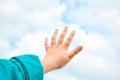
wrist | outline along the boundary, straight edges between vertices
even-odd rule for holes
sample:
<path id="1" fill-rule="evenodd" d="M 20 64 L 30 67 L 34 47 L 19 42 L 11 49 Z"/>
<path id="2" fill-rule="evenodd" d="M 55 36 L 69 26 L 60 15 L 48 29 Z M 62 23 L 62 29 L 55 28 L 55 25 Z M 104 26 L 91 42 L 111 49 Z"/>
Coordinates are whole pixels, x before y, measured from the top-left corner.
<path id="1" fill-rule="evenodd" d="M 42 65 L 43 65 L 44 73 L 46 73 L 56 69 L 54 66 L 54 64 L 52 64 L 52 61 L 45 58 L 44 57 L 41 61 Z"/>

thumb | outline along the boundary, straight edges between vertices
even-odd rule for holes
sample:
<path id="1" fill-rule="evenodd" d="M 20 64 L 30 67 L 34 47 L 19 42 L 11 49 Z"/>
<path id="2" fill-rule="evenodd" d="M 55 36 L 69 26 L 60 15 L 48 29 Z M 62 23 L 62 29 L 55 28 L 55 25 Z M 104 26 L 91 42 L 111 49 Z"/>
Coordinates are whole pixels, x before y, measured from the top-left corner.
<path id="1" fill-rule="evenodd" d="M 71 59 L 83 49 L 83 47 L 81 45 L 77 47 L 71 51 L 68 55 L 70 59 Z"/>

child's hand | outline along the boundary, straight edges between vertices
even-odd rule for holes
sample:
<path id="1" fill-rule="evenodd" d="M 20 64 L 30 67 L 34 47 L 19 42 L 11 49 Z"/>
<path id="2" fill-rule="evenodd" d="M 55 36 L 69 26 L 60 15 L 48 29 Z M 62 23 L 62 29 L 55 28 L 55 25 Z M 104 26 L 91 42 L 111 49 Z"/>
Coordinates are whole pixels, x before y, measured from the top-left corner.
<path id="1" fill-rule="evenodd" d="M 69 53 L 67 53 L 68 49 L 69 46 L 75 34 L 75 30 L 74 32 L 73 30 L 65 42 L 63 44 L 64 39 L 68 29 L 68 27 L 65 27 L 63 31 L 58 39 L 58 41 L 56 41 L 57 33 L 58 35 L 58 30 L 56 29 L 51 39 L 51 44 L 49 45 L 47 37 L 45 40 L 46 55 L 42 60 L 43 67 L 44 69 L 44 73 L 49 72 L 49 71 L 61 68 L 67 64 L 74 56 L 82 50 L 82 46 L 78 46 Z"/>

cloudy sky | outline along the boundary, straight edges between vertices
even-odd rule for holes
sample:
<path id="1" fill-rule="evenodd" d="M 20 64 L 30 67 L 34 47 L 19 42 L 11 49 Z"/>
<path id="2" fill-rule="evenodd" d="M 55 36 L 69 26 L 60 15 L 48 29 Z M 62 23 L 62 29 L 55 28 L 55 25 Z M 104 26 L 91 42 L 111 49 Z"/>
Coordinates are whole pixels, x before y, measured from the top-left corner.
<path id="1" fill-rule="evenodd" d="M 71 30 L 75 29 L 77 32 L 71 45 L 70 49 L 72 49 L 79 44 L 83 45 L 84 48 L 83 51 L 73 58 L 73 59 L 67 66 L 62 69 L 54 71 L 49 73 L 44 76 L 44 80 L 120 80 L 120 35 L 119 37 L 120 31 L 120 1 L 118 0 L 0 0 L 0 58 L 11 58 L 9 57 L 25 54 L 33 54 L 38 55 L 41 59 L 45 55 L 44 44 L 44 38 L 47 37 L 50 39 L 54 29 L 58 28 L 61 31 L 66 24 L 69 28 L 69 30 L 68 34 Z"/>

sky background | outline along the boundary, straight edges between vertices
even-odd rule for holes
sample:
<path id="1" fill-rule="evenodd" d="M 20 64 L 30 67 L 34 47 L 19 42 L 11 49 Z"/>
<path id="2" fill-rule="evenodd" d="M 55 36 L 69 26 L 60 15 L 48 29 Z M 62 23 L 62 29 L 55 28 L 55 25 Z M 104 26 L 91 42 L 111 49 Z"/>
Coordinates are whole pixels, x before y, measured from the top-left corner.
<path id="1" fill-rule="evenodd" d="M 38 55 L 41 59 L 45 55 L 44 42 L 45 37 L 48 37 L 50 42 L 51 35 L 52 36 L 54 29 L 58 28 L 60 33 L 63 30 L 64 26 L 68 26 L 69 30 L 68 35 L 72 29 L 76 30 L 77 32 L 76 34 L 69 50 L 73 49 L 75 47 L 80 44 L 84 47 L 83 51 L 73 58 L 73 59 L 68 65 L 63 68 L 59 70 L 53 71 L 49 73 L 44 75 L 44 80 L 120 80 L 120 35 L 120 1 L 118 0 L 0 0 L 0 58 L 11 58 L 9 57 L 25 54 L 33 54 Z"/>

